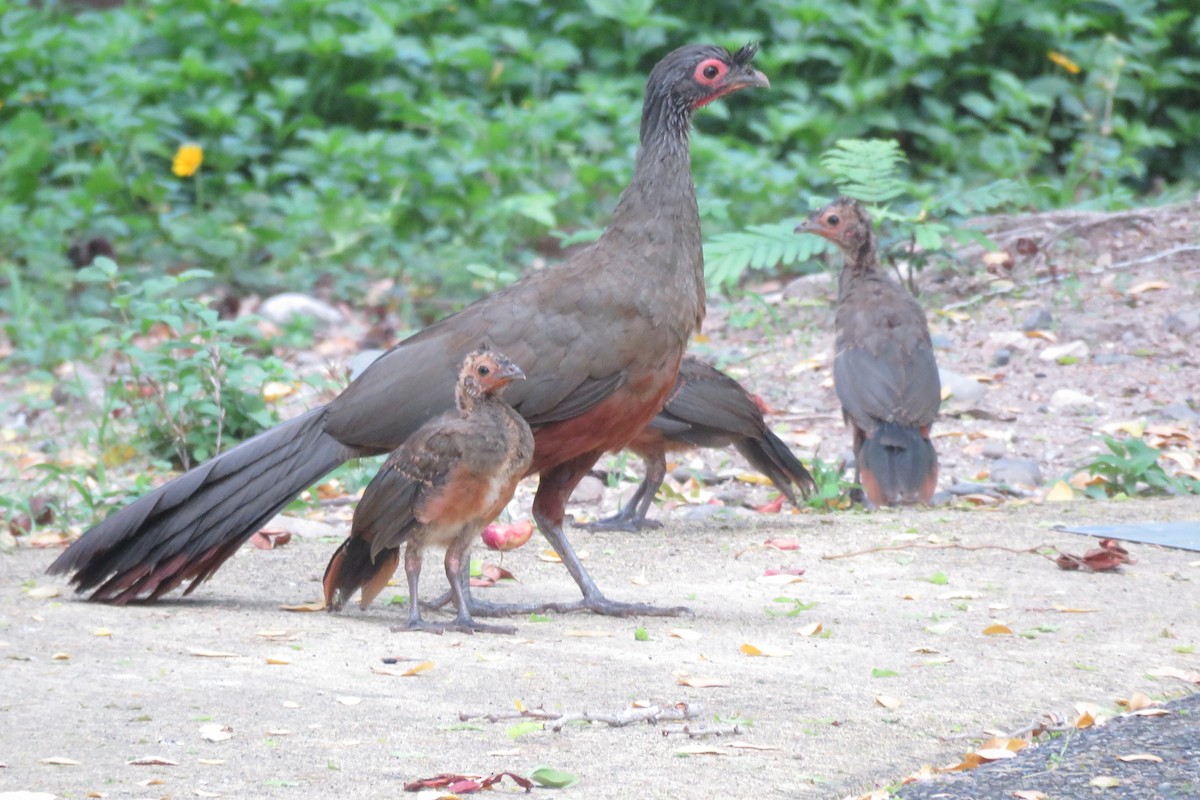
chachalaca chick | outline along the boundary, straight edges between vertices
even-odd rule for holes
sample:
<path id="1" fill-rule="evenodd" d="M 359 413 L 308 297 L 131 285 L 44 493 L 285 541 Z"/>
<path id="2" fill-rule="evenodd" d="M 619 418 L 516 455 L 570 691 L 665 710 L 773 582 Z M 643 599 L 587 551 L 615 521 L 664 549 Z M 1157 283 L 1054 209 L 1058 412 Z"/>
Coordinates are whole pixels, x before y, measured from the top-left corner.
<path id="1" fill-rule="evenodd" d="M 841 197 L 814 213 L 795 230 L 824 236 L 845 254 L 835 318 L 836 333 L 834 382 L 845 420 L 852 430 L 857 476 L 869 503 L 874 506 L 928 503 L 937 487 L 938 459 L 930 438 L 930 429 L 938 414 L 941 400 L 940 380 L 924 311 L 910 293 L 879 270 L 876 238 L 869 215 L 858 201 Z"/>
<path id="2" fill-rule="evenodd" d="M 446 412 L 423 425 L 392 454 L 365 490 L 354 514 L 350 535 L 331 557 L 323 581 L 327 608 L 338 611 L 356 591 L 361 591 L 360 604 L 365 609 L 388 582 L 398 563 L 400 545 L 405 545 L 404 563 L 409 593 L 410 614 L 404 629 L 440 632 L 446 629 L 470 633 L 475 631 L 514 632 L 514 627 L 485 625 L 474 620 L 460 591 L 469 579 L 469 548 L 476 536 L 504 509 L 532 461 L 534 442 L 528 423 L 498 396 L 513 381 L 526 377 L 516 365 L 500 353 L 483 348 L 468 355 L 462 364 L 455 390 L 456 410 Z M 431 546 L 445 547 L 445 570 L 458 613 L 450 624 L 424 622 L 421 616 L 418 589 L 423 550 Z"/>

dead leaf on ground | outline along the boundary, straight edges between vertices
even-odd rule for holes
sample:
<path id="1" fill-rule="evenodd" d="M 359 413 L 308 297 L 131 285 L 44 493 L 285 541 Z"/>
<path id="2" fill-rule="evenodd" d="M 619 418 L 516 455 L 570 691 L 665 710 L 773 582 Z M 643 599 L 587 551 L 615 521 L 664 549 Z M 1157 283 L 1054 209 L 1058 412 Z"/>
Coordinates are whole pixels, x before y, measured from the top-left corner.
<path id="1" fill-rule="evenodd" d="M 1163 763 L 1164 759 L 1156 755 L 1149 753 L 1135 753 L 1137 754 L 1121 755 L 1116 756 L 1117 760 L 1124 762 L 1143 762 Z"/>
<path id="2" fill-rule="evenodd" d="M 565 631 L 562 636 L 576 638 L 608 638 L 615 635 L 613 631 L 609 630 L 585 629 L 574 629 Z"/>
<path id="3" fill-rule="evenodd" d="M 39 758 L 39 763 L 58 766 L 76 766 L 81 764 L 81 762 L 70 758 L 59 756 L 52 756 L 40 759 Z"/>
<path id="4" fill-rule="evenodd" d="M 51 585 L 44 585 L 32 588 L 27 592 L 27 596 L 32 599 L 48 599 L 60 596 L 61 593 L 59 587 Z"/>
<path id="5" fill-rule="evenodd" d="M 1051 800 L 1050 796 L 1040 791 L 1034 790 L 1019 790 L 1013 792 L 1012 796 L 1018 800 Z"/>
<path id="6" fill-rule="evenodd" d="M 982 633 L 987 636 L 1009 636 L 1013 635 L 1012 629 L 1005 625 L 1001 624 L 993 624 L 983 629 Z"/>
<path id="7" fill-rule="evenodd" d="M 227 741 L 233 737 L 233 731 L 232 727 L 222 725 L 218 723 L 209 723 L 199 727 L 199 733 L 204 740 L 211 742 L 216 742 Z"/>
<path id="8" fill-rule="evenodd" d="M 1060 479 L 1047 491 L 1043 498 L 1044 502 L 1065 502 L 1073 500 L 1075 495 L 1070 485 Z"/>
<path id="9" fill-rule="evenodd" d="M 702 638 L 702 634 L 692 629 L 676 628 L 669 629 L 669 636 L 687 641 L 694 641 Z"/>
<path id="10" fill-rule="evenodd" d="M 789 657 L 793 655 L 792 651 L 766 646 L 761 646 L 748 643 L 743 643 L 739 648 L 740 652 L 748 656 L 757 657 Z"/>
<path id="11" fill-rule="evenodd" d="M 676 755 L 728 755 L 728 751 L 722 748 L 709 745 L 688 745 L 680 748 L 674 751 Z"/>
<path id="12" fill-rule="evenodd" d="M 443 773 L 427 778 L 405 783 L 403 789 L 407 792 L 415 792 L 425 789 L 443 789 L 452 794 L 467 794 L 490 788 L 501 781 L 504 777 L 508 777 L 520 786 L 528 791 L 535 787 L 532 781 L 516 773 L 504 771 L 492 774 L 485 779 L 481 776 L 450 773 Z"/>
<path id="13" fill-rule="evenodd" d="M 726 743 L 726 747 L 737 749 L 743 749 L 757 751 L 779 751 L 781 748 L 773 746 L 756 744 L 748 742 L 736 741 Z"/>
<path id="14" fill-rule="evenodd" d="M 267 657 L 265 662 L 269 665 L 290 665 L 290 661 L 286 659 L 277 657 Z"/>
<path id="15" fill-rule="evenodd" d="M 282 610 L 292 612 L 313 612 L 325 610 L 325 603 L 324 598 L 312 601 L 306 603 L 289 605 L 282 605 L 278 608 Z"/>
<path id="16" fill-rule="evenodd" d="M 1094 776 L 1087 785 L 1098 788 L 1114 788 L 1121 785 L 1121 781 L 1114 776 Z"/>
<path id="17" fill-rule="evenodd" d="M 761 513 L 773 513 L 771 514 L 781 513 L 785 498 L 780 494 L 776 499 L 764 504 L 754 507 L 754 511 Z"/>
<path id="18" fill-rule="evenodd" d="M 889 710 L 897 710 L 902 704 L 899 698 L 884 694 L 880 694 L 875 697 L 875 702 L 879 705 Z"/>
<path id="19" fill-rule="evenodd" d="M 361 698 L 354 696 L 338 696 L 336 699 L 338 703 L 348 706 L 354 706 L 359 704 L 362 702 Z"/>
<path id="20" fill-rule="evenodd" d="M 1151 671 L 1150 674 L 1156 677 L 1171 677 L 1191 683 L 1200 684 L 1200 672 L 1194 671 L 1187 671 L 1173 667 L 1162 667 Z"/>
<path id="21" fill-rule="evenodd" d="M 766 547 L 782 551 L 791 551 L 800 549 L 800 543 L 798 539 L 794 537 L 772 537 L 763 542 Z"/>
<path id="22" fill-rule="evenodd" d="M 1144 693 L 1138 692 L 1127 699 L 1119 699 L 1116 701 L 1118 705 L 1130 711 L 1136 711 L 1153 706 L 1154 702 L 1147 697 Z"/>
<path id="23" fill-rule="evenodd" d="M 161 756 L 146 756 L 127 761 L 126 765 L 149 766 L 178 766 L 178 762 L 172 760 Z"/>
<path id="24" fill-rule="evenodd" d="M 188 654 L 196 657 L 209 658 L 233 658 L 240 657 L 239 654 L 228 652 L 204 649 L 202 648 L 189 648 Z"/>
<path id="25" fill-rule="evenodd" d="M 823 630 L 823 624 L 819 622 L 814 622 L 803 626 L 795 631 L 798 635 L 807 637 L 814 636 L 821 633 Z"/>
<path id="26" fill-rule="evenodd" d="M 757 583 L 768 586 L 783 586 L 805 581 L 799 574 L 783 573 L 775 572 L 771 574 L 766 574 L 759 576 L 755 579 Z"/>
<path id="27" fill-rule="evenodd" d="M 112 638 L 112 631 L 106 628 L 97 628 L 93 633 L 94 636 L 104 638 Z"/>
<path id="28" fill-rule="evenodd" d="M 1089 572 L 1101 572 L 1118 570 L 1123 564 L 1137 564 L 1136 560 L 1131 557 L 1126 549 L 1117 541 L 1113 539 L 1104 539 L 1099 542 L 1099 547 L 1091 549 L 1081 556 L 1063 552 L 1057 557 L 1056 562 L 1059 567 L 1064 570 L 1081 570 Z"/>
<path id="29" fill-rule="evenodd" d="M 677 678 L 677 684 L 693 688 L 718 688 L 731 686 L 728 681 L 716 678 L 708 677 L 693 677 L 688 675 L 684 675 Z"/>

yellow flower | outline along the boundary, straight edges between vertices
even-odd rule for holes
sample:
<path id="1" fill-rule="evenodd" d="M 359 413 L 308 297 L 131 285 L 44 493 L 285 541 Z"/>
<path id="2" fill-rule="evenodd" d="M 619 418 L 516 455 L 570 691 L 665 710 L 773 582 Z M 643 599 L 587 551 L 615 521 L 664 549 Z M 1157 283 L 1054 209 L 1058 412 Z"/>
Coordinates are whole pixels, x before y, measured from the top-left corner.
<path id="1" fill-rule="evenodd" d="M 1048 51 L 1047 56 L 1051 61 L 1071 74 L 1077 74 L 1081 72 L 1081 68 L 1066 55 L 1056 51 Z"/>
<path id="2" fill-rule="evenodd" d="M 178 148 L 172 163 L 172 172 L 179 177 L 191 177 L 197 172 L 203 161 L 203 150 L 201 146 L 193 143 L 185 143 Z"/>

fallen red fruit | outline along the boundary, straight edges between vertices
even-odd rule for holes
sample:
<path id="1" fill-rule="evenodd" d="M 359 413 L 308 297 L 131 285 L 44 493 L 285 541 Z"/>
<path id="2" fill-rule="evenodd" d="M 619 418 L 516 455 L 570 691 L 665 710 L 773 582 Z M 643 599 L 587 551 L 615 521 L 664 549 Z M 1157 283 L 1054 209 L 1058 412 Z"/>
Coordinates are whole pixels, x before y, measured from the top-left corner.
<path id="1" fill-rule="evenodd" d="M 787 575 L 799 576 L 805 574 L 805 568 L 793 568 L 782 567 L 778 568 L 769 568 L 765 570 L 763 574 L 764 576 Z"/>
<path id="2" fill-rule="evenodd" d="M 534 524 L 529 520 L 504 525 L 495 523 L 489 524 L 484 530 L 481 536 L 483 542 L 488 549 L 506 552 L 521 547 L 529 541 L 534 531 Z"/>
<path id="3" fill-rule="evenodd" d="M 762 505 L 755 507 L 755 511 L 762 513 L 780 513 L 782 509 L 784 501 L 784 497 L 781 495 L 774 500 Z"/>
<path id="4" fill-rule="evenodd" d="M 796 550 L 800 549 L 800 544 L 797 538 L 791 537 L 775 537 L 769 539 L 764 542 L 765 546 L 784 551 Z"/>

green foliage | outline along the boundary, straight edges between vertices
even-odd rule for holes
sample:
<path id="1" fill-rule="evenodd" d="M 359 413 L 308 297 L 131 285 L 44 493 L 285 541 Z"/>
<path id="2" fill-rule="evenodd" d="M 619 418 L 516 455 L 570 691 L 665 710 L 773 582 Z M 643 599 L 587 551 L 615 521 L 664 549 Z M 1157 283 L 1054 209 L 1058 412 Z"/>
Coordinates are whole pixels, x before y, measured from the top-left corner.
<path id="1" fill-rule="evenodd" d="M 1103 440 L 1110 452 L 1099 456 L 1085 468 L 1090 475 L 1103 478 L 1105 483 L 1087 487 L 1087 493 L 1091 496 L 1101 498 L 1122 494 L 1128 497 L 1144 494 L 1200 493 L 1200 481 L 1188 477 L 1169 475 L 1158 462 L 1160 451 L 1139 439 L 1118 440 L 1104 435 Z"/>
<path id="2" fill-rule="evenodd" d="M 136 284 L 122 278 L 114 261 L 102 257 L 78 273 L 81 283 L 98 288 L 117 311 L 117 319 L 93 326 L 99 347 L 92 355 L 97 363 L 109 361 L 117 379 L 107 384 L 106 417 L 124 417 L 135 425 L 134 442 L 145 446 L 153 457 L 167 459 L 184 468 L 213 456 L 220 450 L 277 422 L 277 416 L 263 398 L 262 389 L 269 381 L 293 380 L 282 360 L 272 354 L 249 316 L 227 321 L 219 318 L 218 313 L 196 299 L 180 295 L 187 283 L 209 277 L 208 273 L 196 270 L 144 280 Z M 99 448 L 113 460 L 121 462 L 124 434 L 101 429 Z"/>
<path id="3" fill-rule="evenodd" d="M 897 142 L 893 140 L 865 140 L 843 139 L 821 156 L 820 163 L 832 176 L 842 194 L 873 204 L 885 203 L 907 192 L 910 188 L 897 173 L 906 159 Z"/>
<path id="4" fill-rule="evenodd" d="M 846 480 L 836 463 L 823 461 L 818 455 L 814 455 L 807 467 L 816 485 L 816 490 L 810 494 L 806 500 L 806 505 L 817 510 L 825 510 L 846 508 L 850 506 L 849 493 L 857 485 Z"/>
<path id="5" fill-rule="evenodd" d="M 1147 189 L 1200 173 L 1200 63 L 1193 52 L 1200 22 L 1188 0 L 1133 0 L 1125 3 L 1019 2 L 944 3 L 921 0 L 839 6 L 815 0 L 766 0 L 698 6 L 678 0 L 590 0 L 564 5 L 512 0 L 471 3 L 287 0 L 251 3 L 148 0 L 98 12 L 63 3 L 7 4 L 0 18 L 0 281 L 19 273 L 25 300 L 49 320 L 99 314 L 77 303 L 67 247 L 97 236 L 112 241 L 122 263 L 145 265 L 151 274 L 197 266 L 248 292 L 331 283 L 338 298 L 354 298 L 364 279 L 393 276 L 416 310 L 433 292 L 459 303 L 506 281 L 539 259 L 560 254 L 551 234 L 602 226 L 631 172 L 643 78 L 658 55 L 684 41 L 763 42 L 759 63 L 774 83 L 771 92 L 732 98 L 699 114 L 693 160 L 706 231 L 716 236 L 792 216 L 832 193 L 833 181 L 815 157 L 843 139 L 893 140 L 909 159 L 900 175 L 936 221 L 935 199 L 1010 178 L 1030 205 L 1122 206 Z M 205 162 L 191 178 L 172 175 L 170 158 L 184 141 L 202 146 Z M 49 344 L 22 354 L 45 365 L 69 355 Z M 0 317 L 14 312 L 0 292 Z M 714 273 L 727 285 L 728 264 Z"/>
<path id="6" fill-rule="evenodd" d="M 825 240 L 815 237 L 798 235 L 793 231 L 797 223 L 794 219 L 777 223 L 750 226 L 744 230 L 719 235 L 706 242 L 704 249 L 706 280 L 714 286 L 729 287 L 736 285 L 747 269 L 767 270 L 809 261 L 831 248 Z"/>

